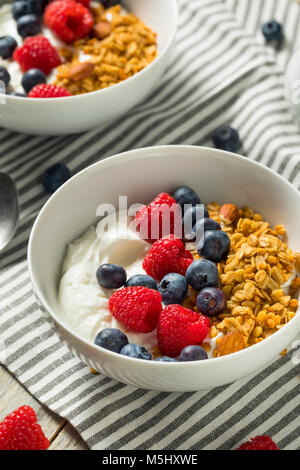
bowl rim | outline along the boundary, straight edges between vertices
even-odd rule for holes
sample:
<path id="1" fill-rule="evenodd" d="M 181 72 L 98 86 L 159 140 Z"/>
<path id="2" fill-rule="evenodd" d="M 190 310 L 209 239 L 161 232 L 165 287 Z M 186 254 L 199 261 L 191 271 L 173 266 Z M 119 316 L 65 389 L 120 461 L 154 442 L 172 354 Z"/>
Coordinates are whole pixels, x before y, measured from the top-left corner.
<path id="1" fill-rule="evenodd" d="M 294 192 L 300 203 L 300 192 L 287 180 L 272 169 L 241 155 L 209 147 L 192 145 L 160 145 L 162 146 L 146 147 L 122 152 L 98 161 L 88 166 L 73 176 L 65 183 L 49 198 L 40 211 L 32 227 L 29 239 L 27 257 L 30 278 L 36 297 L 53 320 L 72 337 L 84 344 L 85 347 L 92 348 L 95 354 L 99 353 L 99 349 L 110 357 L 125 361 L 129 360 L 134 361 L 139 364 L 148 364 L 147 367 L 152 367 L 152 363 L 156 363 L 163 367 L 177 367 L 181 366 L 192 367 L 196 364 L 202 364 L 204 368 L 216 363 L 225 365 L 234 359 L 247 357 L 254 348 L 256 352 L 261 351 L 273 342 L 278 338 L 284 335 L 288 328 L 291 329 L 300 321 L 300 305 L 298 308 L 294 317 L 278 331 L 259 343 L 248 347 L 234 353 L 219 357 L 215 357 L 200 361 L 183 362 L 161 362 L 153 360 L 138 359 L 116 353 L 104 348 L 98 346 L 73 331 L 63 319 L 62 317 L 55 313 L 48 303 L 40 289 L 35 278 L 32 258 L 34 237 L 39 228 L 40 220 L 50 204 L 57 198 L 60 192 L 65 191 L 66 187 L 89 172 L 93 174 L 93 169 L 97 167 L 108 166 L 117 162 L 118 160 L 124 162 L 126 156 L 127 160 L 134 160 L 139 153 L 149 152 L 148 158 L 157 158 L 155 154 L 151 155 L 152 150 L 169 153 L 170 150 L 191 151 L 200 150 L 220 157 L 233 159 L 254 167 L 276 178 Z M 145 158 L 142 154 L 139 158 Z"/>
<path id="2" fill-rule="evenodd" d="M 107 96 L 111 91 L 116 89 L 116 87 L 120 88 L 126 84 L 141 77 L 141 78 L 159 62 L 168 52 L 175 38 L 177 32 L 179 13 L 178 5 L 176 0 L 169 0 L 172 6 L 175 17 L 175 20 L 172 26 L 171 34 L 163 49 L 152 62 L 143 69 L 131 77 L 116 84 L 107 88 L 94 91 L 77 95 L 70 96 L 57 98 L 31 98 L 29 102 L 38 103 L 54 103 L 61 102 L 62 98 L 65 103 L 67 99 L 70 103 L 70 99 L 71 100 L 75 101 L 75 99 L 78 101 L 83 100 L 86 96 L 93 97 L 97 94 L 98 95 L 106 93 Z M 5 95 L 6 100 L 11 101 L 28 102 L 28 97 Z"/>

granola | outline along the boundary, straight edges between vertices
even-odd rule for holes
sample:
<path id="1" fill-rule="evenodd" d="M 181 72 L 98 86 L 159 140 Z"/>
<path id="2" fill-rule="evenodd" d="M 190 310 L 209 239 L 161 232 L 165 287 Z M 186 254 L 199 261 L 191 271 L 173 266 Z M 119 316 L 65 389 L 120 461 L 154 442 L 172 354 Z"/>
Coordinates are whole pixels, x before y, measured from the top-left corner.
<path id="1" fill-rule="evenodd" d="M 125 13 L 119 4 L 106 10 L 100 5 L 91 9 L 94 19 L 93 36 L 77 40 L 71 48 L 67 47 L 61 48 L 60 53 L 66 62 L 57 68 L 54 84 L 65 88 L 73 95 L 104 89 L 129 78 L 149 65 L 157 57 L 157 35 L 132 13 Z M 80 61 L 82 54 L 88 58 L 85 62 Z"/>
<path id="2" fill-rule="evenodd" d="M 285 242 L 285 228 L 281 225 L 276 225 L 273 230 L 269 223 L 263 220 L 261 215 L 252 211 L 250 207 L 245 207 L 239 211 L 237 218 L 224 218 L 224 213 L 233 214 L 233 209 L 228 210 L 228 205 L 221 206 L 215 202 L 207 206 L 210 217 L 222 225 L 222 229 L 228 233 L 231 243 L 230 252 L 227 259 L 217 265 L 220 277 L 221 286 L 227 298 L 227 309 L 221 315 L 212 318 L 210 336 L 212 338 L 217 337 L 214 353 L 215 357 L 227 354 L 258 343 L 268 337 L 281 328 L 295 316 L 298 306 L 296 295 L 300 286 L 300 278 L 296 276 L 290 283 L 291 276 L 300 270 L 300 254 L 294 252 L 288 248 Z M 196 292 L 191 291 L 184 304 L 196 311 Z M 193 251 L 194 258 L 199 259 L 198 251 Z"/>

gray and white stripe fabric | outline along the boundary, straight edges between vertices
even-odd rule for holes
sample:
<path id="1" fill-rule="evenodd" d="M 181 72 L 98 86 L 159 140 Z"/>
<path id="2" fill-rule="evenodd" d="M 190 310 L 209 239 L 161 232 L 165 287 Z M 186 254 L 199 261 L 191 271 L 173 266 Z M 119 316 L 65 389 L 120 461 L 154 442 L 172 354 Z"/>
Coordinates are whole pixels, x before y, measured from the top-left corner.
<path id="1" fill-rule="evenodd" d="M 44 169 L 56 162 L 65 162 L 74 173 L 94 162 L 113 154 L 138 147 L 162 144 L 180 144 L 211 145 L 210 137 L 213 130 L 226 122 L 239 130 L 243 144 L 241 153 L 276 170 L 299 189 L 300 185 L 300 134 L 289 112 L 284 93 L 284 71 L 292 49 L 300 39 L 300 7 L 291 0 L 179 0 L 180 16 L 176 52 L 165 76 L 151 97 L 117 122 L 103 129 L 95 129 L 85 134 L 51 138 L 31 137 L 0 129 L 1 170 L 9 172 L 16 181 L 20 195 L 21 222 L 15 238 L 0 258 L 0 312 L 1 356 L 4 364 L 33 395 L 52 410 L 69 420 L 92 449 L 144 450 L 233 449 L 250 437 L 261 434 L 271 435 L 282 449 L 300 449 L 299 420 L 299 366 L 293 359 L 293 350 L 258 373 L 230 385 L 207 391 L 180 394 L 138 390 L 99 375 L 95 375 L 61 343 L 50 321 L 39 309 L 32 291 L 27 270 L 26 251 L 29 233 L 34 219 L 47 198 L 39 179 Z M 281 52 L 265 44 L 260 31 L 261 22 L 274 17 L 284 24 L 287 40 Z"/>

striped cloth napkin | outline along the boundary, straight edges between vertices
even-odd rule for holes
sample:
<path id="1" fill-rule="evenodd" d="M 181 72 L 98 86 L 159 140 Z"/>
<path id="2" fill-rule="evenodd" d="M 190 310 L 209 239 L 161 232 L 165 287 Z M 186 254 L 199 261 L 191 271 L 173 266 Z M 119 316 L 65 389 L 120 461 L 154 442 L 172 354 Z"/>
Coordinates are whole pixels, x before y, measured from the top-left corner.
<path id="1" fill-rule="evenodd" d="M 176 53 L 168 70 L 157 89 L 148 100 L 112 125 L 80 135 L 48 138 L 19 135 L 0 129 L 1 170 L 9 172 L 16 181 L 20 195 L 21 221 L 16 237 L 0 258 L 0 314 L 1 356 L 4 364 L 33 395 L 52 410 L 71 422 L 91 449 L 145 450 L 232 449 L 250 437 L 260 434 L 271 435 L 282 449 L 299 449 L 299 367 L 293 359 L 293 351 L 275 361 L 263 371 L 232 384 L 211 390 L 192 393 L 164 393 L 135 389 L 100 375 L 96 376 L 61 343 L 50 321 L 39 309 L 32 291 L 27 268 L 26 251 L 29 233 L 36 215 L 47 199 L 39 180 L 42 171 L 55 162 L 64 162 L 75 173 L 95 161 L 124 150 L 159 144 L 180 144 L 211 145 L 210 135 L 217 126 L 227 122 L 239 130 L 243 143 L 242 153 L 274 169 L 299 188 L 300 184 L 300 134 L 290 115 L 284 93 L 284 71 L 292 50 L 299 39 L 300 10 L 298 5 L 289 0 L 179 0 L 180 14 Z M 266 45 L 260 31 L 260 23 L 274 17 L 285 25 L 286 41 L 279 52 Z"/>

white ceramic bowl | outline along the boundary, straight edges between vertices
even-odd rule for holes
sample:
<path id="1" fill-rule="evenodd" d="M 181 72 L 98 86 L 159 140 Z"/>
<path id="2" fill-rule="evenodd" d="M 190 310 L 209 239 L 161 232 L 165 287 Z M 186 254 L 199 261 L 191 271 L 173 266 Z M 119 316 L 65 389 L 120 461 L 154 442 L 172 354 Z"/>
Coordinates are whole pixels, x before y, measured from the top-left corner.
<path id="1" fill-rule="evenodd" d="M 300 248 L 300 222 L 299 217 L 300 195 L 294 187 L 273 171 L 243 157 L 213 149 L 189 146 L 163 146 L 130 151 L 96 163 L 78 174 L 70 180 L 51 197 L 38 216 L 30 235 L 28 258 L 31 278 L 35 292 L 43 307 L 56 323 L 62 336 L 77 355 L 90 366 L 119 381 L 144 388 L 168 391 L 190 391 L 215 387 L 231 382 L 262 368 L 275 358 L 289 345 L 300 330 L 300 314 L 275 334 L 257 345 L 228 356 L 190 363 L 159 363 L 128 358 L 95 346 L 72 332 L 60 314 L 57 305 L 57 291 L 61 267 L 67 244 L 75 240 L 92 224 L 96 222 L 96 207 L 103 202 L 117 205 L 119 195 L 128 195 L 128 204 L 151 201 L 159 192 L 169 191 L 181 185 L 189 185 L 195 189 L 206 203 L 210 201 L 231 202 L 241 206 L 248 205 L 261 213 L 272 224 L 285 224 L 289 237 L 289 246 L 295 250 Z"/>
<path id="2" fill-rule="evenodd" d="M 168 64 L 175 38 L 178 12 L 176 0 L 125 0 L 123 5 L 133 12 L 158 34 L 158 57 L 146 68 L 134 76 L 118 84 L 106 89 L 72 97 L 51 99 L 30 99 L 10 96 L 6 96 L 6 104 L 0 104 L 0 126 L 16 131 L 29 134 L 54 135 L 76 133 L 82 132 L 98 126 L 104 126 L 121 116 L 144 99 L 159 82 Z"/>

